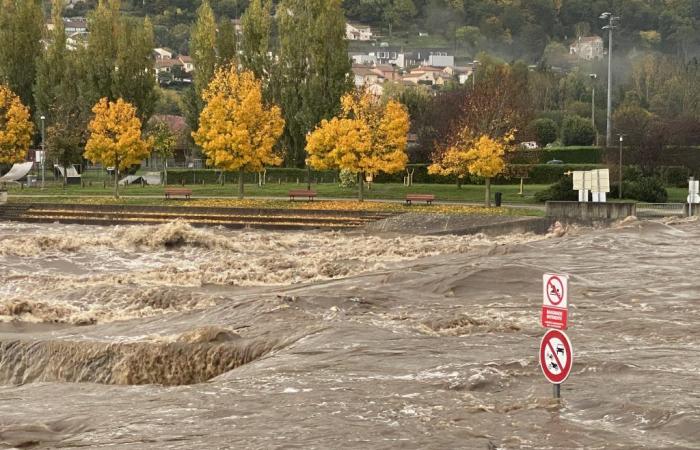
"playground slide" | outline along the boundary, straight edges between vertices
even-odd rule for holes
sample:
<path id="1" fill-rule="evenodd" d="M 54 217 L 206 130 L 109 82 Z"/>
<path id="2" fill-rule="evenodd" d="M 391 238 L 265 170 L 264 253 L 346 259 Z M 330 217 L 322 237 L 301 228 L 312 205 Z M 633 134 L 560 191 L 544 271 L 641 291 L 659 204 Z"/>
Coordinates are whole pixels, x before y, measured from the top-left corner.
<path id="1" fill-rule="evenodd" d="M 26 162 L 22 163 L 15 163 L 12 167 L 4 176 L 0 177 L 0 182 L 17 182 L 25 178 L 29 173 L 32 169 L 34 164 L 33 162 Z"/>

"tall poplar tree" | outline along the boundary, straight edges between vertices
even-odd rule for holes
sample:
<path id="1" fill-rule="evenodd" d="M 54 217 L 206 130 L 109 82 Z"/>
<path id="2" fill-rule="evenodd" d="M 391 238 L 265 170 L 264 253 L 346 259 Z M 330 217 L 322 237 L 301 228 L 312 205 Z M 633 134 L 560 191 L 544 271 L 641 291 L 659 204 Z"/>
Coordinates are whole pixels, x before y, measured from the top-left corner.
<path id="1" fill-rule="evenodd" d="M 34 89 L 35 107 L 36 105 L 35 116 L 45 115 L 51 124 L 53 115 L 48 113 L 57 101 L 66 81 L 67 53 L 65 29 L 62 18 L 62 13 L 64 6 L 64 0 L 52 0 L 52 17 L 53 29 L 47 36 L 49 42 L 47 48 L 39 57 L 37 63 L 37 74 Z"/>
<path id="2" fill-rule="evenodd" d="M 217 25 L 213 10 L 210 5 L 208 0 L 204 0 L 197 12 L 197 19 L 192 30 L 190 46 L 190 55 L 196 68 L 194 79 L 194 86 L 198 97 L 201 97 L 203 92 L 208 85 L 214 74 L 217 62 Z"/>
<path id="3" fill-rule="evenodd" d="M 20 98 L 23 104 L 28 106 L 31 110 L 35 111 L 33 90 L 36 74 L 37 60 L 36 55 L 40 54 L 42 47 L 41 40 L 43 36 L 44 18 L 40 0 L 0 0 L 0 82 L 6 83 Z"/>
<path id="4" fill-rule="evenodd" d="M 270 49 L 270 39 L 272 24 L 271 10 L 272 6 L 271 0 L 253 0 L 246 11 L 241 20 L 243 31 L 241 50 L 241 64 L 244 68 L 253 72 L 258 80 L 262 80 L 264 84 L 269 79 L 271 59 L 269 55 Z"/>
<path id="5" fill-rule="evenodd" d="M 113 98 L 122 98 L 136 107 L 138 116 L 144 123 L 151 117 L 157 98 L 153 53 L 154 43 L 154 31 L 150 21 L 147 17 L 145 20 L 133 19 L 123 22 L 121 27 L 123 31 L 119 36 L 112 90 Z"/>
<path id="6" fill-rule="evenodd" d="M 208 0 L 204 0 L 197 11 L 197 19 L 192 29 L 190 41 L 190 53 L 195 67 L 194 86 L 186 91 L 183 98 L 188 124 L 191 129 L 199 129 L 199 117 L 203 107 L 203 94 L 214 74 L 217 64 L 217 40 L 216 19 Z"/>
<path id="7" fill-rule="evenodd" d="M 230 19 L 224 17 L 219 24 L 219 30 L 217 36 L 217 45 L 218 61 L 219 65 L 235 64 L 238 60 L 237 49 L 238 44 L 235 27 Z"/>
<path id="8" fill-rule="evenodd" d="M 352 81 L 350 77 L 351 63 L 347 53 L 347 42 L 345 36 L 345 19 L 340 0 L 283 0 L 278 7 L 278 25 L 280 40 L 278 63 L 275 70 L 275 95 L 284 112 L 286 124 L 282 143 L 287 149 L 289 157 L 287 165 L 304 166 L 306 137 L 322 120 L 332 118 L 339 110 L 341 96 L 352 88 Z"/>

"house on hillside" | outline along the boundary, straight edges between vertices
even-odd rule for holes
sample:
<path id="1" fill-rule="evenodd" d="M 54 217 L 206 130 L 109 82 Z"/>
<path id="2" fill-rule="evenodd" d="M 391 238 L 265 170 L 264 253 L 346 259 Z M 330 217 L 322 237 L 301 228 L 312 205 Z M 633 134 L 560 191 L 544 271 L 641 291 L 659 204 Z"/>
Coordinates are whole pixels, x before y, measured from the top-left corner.
<path id="1" fill-rule="evenodd" d="M 596 36 L 590 36 L 588 37 L 579 37 L 570 47 L 570 54 L 582 59 L 590 61 L 591 60 L 602 59 L 605 54 L 603 38 Z"/>
<path id="2" fill-rule="evenodd" d="M 370 27 L 358 24 L 346 23 L 346 39 L 354 41 L 368 41 L 372 40 L 373 35 Z"/>
<path id="3" fill-rule="evenodd" d="M 155 48 L 153 52 L 156 60 L 169 60 L 173 59 L 174 53 L 171 49 L 165 48 Z"/>
<path id="4" fill-rule="evenodd" d="M 443 54 L 445 55 L 430 54 L 426 63 L 427 66 L 444 68 L 447 67 L 452 67 L 455 65 L 454 60 L 454 56 Z"/>
<path id="5" fill-rule="evenodd" d="M 473 65 L 468 65 L 466 66 L 449 66 L 444 68 L 443 71 L 444 74 L 457 80 L 461 84 L 465 84 L 469 80 L 473 73 Z"/>
<path id="6" fill-rule="evenodd" d="M 443 72 L 443 68 L 432 67 L 428 66 L 422 66 L 413 70 L 408 74 L 403 77 L 403 81 L 410 83 L 431 86 L 445 84 L 451 77 L 447 75 Z"/>
<path id="7" fill-rule="evenodd" d="M 352 64 L 352 71 L 354 78 L 354 83 L 356 87 L 368 87 L 372 85 L 380 84 L 384 83 L 385 79 L 383 76 L 381 71 L 377 71 L 374 67 L 366 65 Z"/>
<path id="8" fill-rule="evenodd" d="M 194 72 L 195 68 L 193 61 L 193 59 L 189 56 L 184 55 L 180 55 L 177 59 L 183 66 L 183 68 L 184 72 L 189 73 L 190 73 Z"/>

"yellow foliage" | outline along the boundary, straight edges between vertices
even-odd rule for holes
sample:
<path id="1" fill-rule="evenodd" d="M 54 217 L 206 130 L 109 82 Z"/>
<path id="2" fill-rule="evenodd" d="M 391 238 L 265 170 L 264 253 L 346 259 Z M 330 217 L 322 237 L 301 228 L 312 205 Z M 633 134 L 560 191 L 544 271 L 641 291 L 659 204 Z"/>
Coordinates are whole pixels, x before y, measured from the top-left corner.
<path id="1" fill-rule="evenodd" d="M 261 84 L 250 71 L 238 72 L 234 66 L 218 69 L 213 79 L 202 95 L 206 104 L 200 116 L 200 128 L 191 134 L 207 156 L 210 164 L 218 168 L 231 171 L 239 170 L 261 172 L 266 165 L 278 165 L 282 163 L 282 158 L 274 152 L 274 146 L 282 133 L 285 124 L 278 106 L 267 107 L 263 102 Z"/>
<path id="2" fill-rule="evenodd" d="M 139 163 L 150 155 L 150 141 L 143 140 L 141 130 L 142 125 L 140 120 L 136 115 L 136 110 L 134 106 L 120 98 L 115 102 L 111 102 L 106 98 L 102 98 L 93 108 L 94 117 L 88 127 L 90 134 L 84 153 L 85 158 L 95 163 L 100 163 L 106 166 L 114 166 L 121 171 Z"/>
<path id="3" fill-rule="evenodd" d="M 341 115 L 329 120 L 325 120 L 308 136 L 306 149 L 308 154 L 307 163 L 314 168 L 321 169 L 337 168 L 346 170 L 352 173 L 363 173 L 374 175 L 380 172 L 394 173 L 403 169 L 408 161 L 405 151 L 410 123 L 406 108 L 398 102 L 391 100 L 384 106 L 367 91 L 346 94 L 341 100 Z"/>
<path id="4" fill-rule="evenodd" d="M 501 138 L 493 138 L 487 135 L 473 137 L 469 129 L 463 129 L 457 137 L 456 144 L 449 147 L 443 152 L 435 156 L 433 164 L 429 168 L 429 174 L 455 175 L 460 179 L 470 174 L 486 178 L 492 178 L 502 173 L 505 169 L 505 155 L 514 139 L 514 130 Z"/>
<path id="5" fill-rule="evenodd" d="M 25 160 L 29 148 L 31 144 L 33 129 L 28 108 L 23 105 L 18 96 L 5 86 L 0 84 L 0 164 L 11 164 Z"/>

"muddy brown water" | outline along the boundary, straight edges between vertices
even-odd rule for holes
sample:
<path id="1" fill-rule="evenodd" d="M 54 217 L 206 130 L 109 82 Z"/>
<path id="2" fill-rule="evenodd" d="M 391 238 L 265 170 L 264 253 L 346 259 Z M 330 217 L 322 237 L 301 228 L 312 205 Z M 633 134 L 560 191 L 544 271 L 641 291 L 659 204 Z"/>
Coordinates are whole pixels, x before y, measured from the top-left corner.
<path id="1" fill-rule="evenodd" d="M 558 229 L 546 236 L 380 236 L 357 233 L 232 232 L 219 229 L 194 229 L 183 223 L 111 228 L 0 223 L 0 447 L 49 448 L 316 448 L 399 449 L 447 448 L 504 449 L 527 448 L 700 448 L 700 285 L 697 268 L 700 234 L 697 221 L 625 222 L 608 229 Z M 575 354 L 573 373 L 562 387 L 562 402 L 556 403 L 535 359 L 543 329 L 538 325 L 542 272 L 570 272 L 571 336 Z"/>

